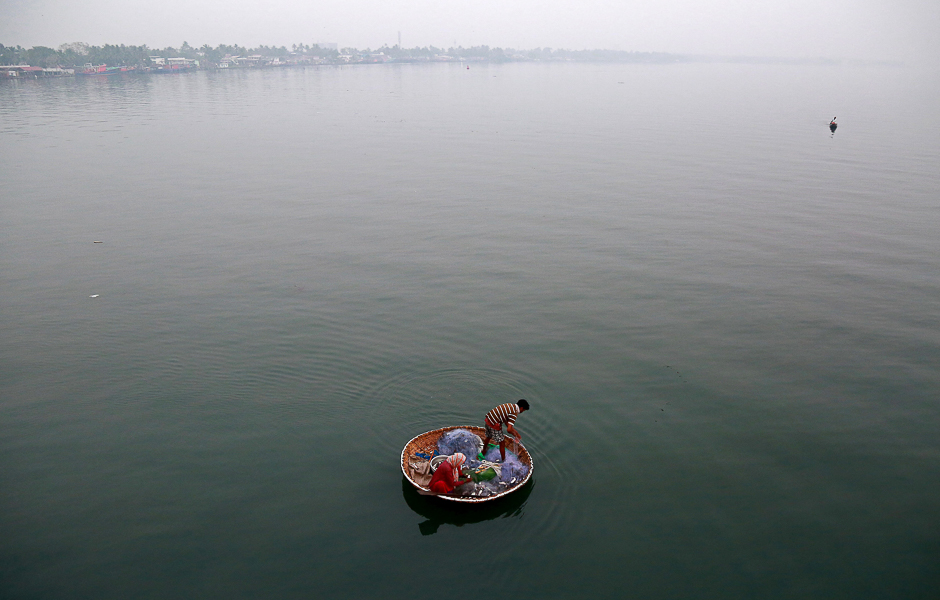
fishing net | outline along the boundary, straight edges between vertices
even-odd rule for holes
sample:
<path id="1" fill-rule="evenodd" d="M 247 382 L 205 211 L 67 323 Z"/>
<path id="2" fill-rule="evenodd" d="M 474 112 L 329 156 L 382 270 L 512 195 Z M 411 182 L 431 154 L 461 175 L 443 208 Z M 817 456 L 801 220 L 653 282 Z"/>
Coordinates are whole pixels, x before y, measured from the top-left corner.
<path id="1" fill-rule="evenodd" d="M 466 496 L 486 497 L 507 490 L 521 482 L 528 473 L 529 469 L 525 464 L 521 462 L 517 455 L 507 448 L 505 461 L 501 461 L 501 455 L 498 447 L 490 447 L 484 456 L 488 462 L 499 463 L 499 476 L 484 481 L 480 481 L 458 487 L 454 492 Z M 482 441 L 479 436 L 465 429 L 455 429 L 444 433 L 438 441 L 437 448 L 439 455 L 451 455 L 457 452 L 463 453 L 467 458 L 464 467 L 464 471 L 473 471 L 482 464 L 477 457 L 482 448 Z"/>
<path id="2" fill-rule="evenodd" d="M 469 459 L 475 459 L 482 448 L 482 440 L 475 434 L 465 429 L 456 429 L 445 432 L 439 439 L 437 445 L 439 455 L 451 455 L 458 452 L 462 453 Z"/>
<path id="3" fill-rule="evenodd" d="M 501 473 L 499 479 L 500 482 L 512 484 L 520 482 L 528 473 L 529 469 L 525 464 L 521 462 L 517 455 L 507 448 L 506 451 L 506 460 L 501 462 Z M 486 455 L 486 459 L 492 462 L 500 461 L 501 458 L 499 448 L 490 448 Z"/>
<path id="4" fill-rule="evenodd" d="M 485 497 L 508 490 L 521 482 L 528 473 L 529 469 L 512 451 L 506 449 L 506 460 L 500 462 L 499 448 L 493 448 L 486 454 L 487 462 L 496 462 L 499 467 L 499 475 L 491 479 L 461 486 L 456 489 L 457 493 L 466 496 Z M 468 460 L 465 464 L 466 470 L 473 471 L 483 462 L 474 458 Z"/>

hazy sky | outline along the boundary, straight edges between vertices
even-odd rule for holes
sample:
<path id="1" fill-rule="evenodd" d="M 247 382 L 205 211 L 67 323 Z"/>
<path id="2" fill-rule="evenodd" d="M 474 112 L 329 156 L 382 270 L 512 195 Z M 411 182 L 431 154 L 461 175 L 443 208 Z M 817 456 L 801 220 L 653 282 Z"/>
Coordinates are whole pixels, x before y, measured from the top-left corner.
<path id="1" fill-rule="evenodd" d="M 885 59 L 931 58 L 940 53 L 940 0 L 563 0 L 115 0 L 0 0 L 0 44 L 55 47 L 67 42 L 146 44 L 152 47 L 179 46 L 184 40 L 192 44 L 286 45 L 323 41 L 361 48 L 395 44 L 400 30 L 403 46 L 483 45 L 522 48 L 547 47 L 577 49 L 591 48 L 727 55 Z"/>

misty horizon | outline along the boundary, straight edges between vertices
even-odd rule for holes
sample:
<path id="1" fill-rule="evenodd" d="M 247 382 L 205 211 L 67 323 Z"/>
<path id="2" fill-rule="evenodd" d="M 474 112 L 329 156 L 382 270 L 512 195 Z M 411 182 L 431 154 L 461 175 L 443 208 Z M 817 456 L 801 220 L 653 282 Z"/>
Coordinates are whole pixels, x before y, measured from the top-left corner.
<path id="1" fill-rule="evenodd" d="M 625 59 L 636 56 L 656 56 L 678 62 L 742 62 L 796 64 L 827 64 L 850 63 L 881 65 L 901 65 L 903 60 L 869 58 L 818 56 L 792 57 L 763 55 L 727 55 L 657 52 L 638 50 L 620 50 L 609 48 L 555 48 L 551 47 L 517 48 L 506 46 L 442 46 L 430 45 L 410 47 L 396 44 L 361 48 L 341 45 L 335 42 L 321 41 L 311 43 L 299 42 L 288 44 L 261 44 L 254 47 L 237 43 L 225 43 L 214 46 L 204 44 L 194 45 L 185 40 L 181 44 L 162 47 L 152 47 L 146 44 L 120 44 L 106 43 L 99 45 L 78 41 L 62 43 L 54 46 L 34 46 L 30 48 L 17 44 L 5 44 L 0 40 L 0 48 L 17 48 L 23 51 L 34 49 L 47 49 L 59 52 L 71 51 L 81 53 L 80 48 L 116 46 L 145 49 L 155 55 L 182 54 L 204 54 L 206 50 L 231 49 L 233 54 L 244 53 L 256 53 L 265 51 L 308 52 L 318 49 L 328 53 L 357 54 L 379 53 L 385 51 L 448 53 L 460 53 L 477 50 L 504 52 L 507 59 L 520 60 L 561 60 L 618 62 L 618 58 Z"/>
<path id="2" fill-rule="evenodd" d="M 682 0 L 655 3 L 642 0 L 625 6 L 599 2 L 537 4 L 526 0 L 508 6 L 487 0 L 469 5 L 453 4 L 358 1 L 342 3 L 330 0 L 308 5 L 281 0 L 261 6 L 219 6 L 213 3 L 170 0 L 157 6 L 137 1 L 92 0 L 79 7 L 59 0 L 10 0 L 5 13 L 17 16 L 0 22 L 0 40 L 9 45 L 56 48 L 66 43 L 145 45 L 150 48 L 174 47 L 184 39 L 194 45 L 242 44 L 247 47 L 336 42 L 339 48 L 373 49 L 400 44 L 402 48 L 472 48 L 598 50 L 678 54 L 687 56 L 896 61 L 934 61 L 939 53 L 935 29 L 940 20 L 940 4 L 924 0 L 845 2 L 772 1 L 755 7 L 724 0 L 704 4 Z"/>

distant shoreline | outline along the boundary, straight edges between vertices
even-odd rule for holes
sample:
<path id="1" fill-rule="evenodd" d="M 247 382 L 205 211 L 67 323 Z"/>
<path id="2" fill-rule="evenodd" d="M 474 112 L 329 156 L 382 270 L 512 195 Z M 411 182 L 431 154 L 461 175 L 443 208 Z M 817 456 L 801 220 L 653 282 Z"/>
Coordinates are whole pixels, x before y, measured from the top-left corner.
<path id="1" fill-rule="evenodd" d="M 433 46 L 409 48 L 383 46 L 377 49 L 338 48 L 336 44 L 317 45 L 293 44 L 291 48 L 260 46 L 256 48 L 228 45 L 193 47 L 185 42 L 178 48 L 152 49 L 146 46 L 107 45 L 94 47 L 83 43 L 62 44 L 58 49 L 39 46 L 28 49 L 0 44 L 0 77 L 17 78 L 57 77 L 79 75 L 108 75 L 122 73 L 172 73 L 196 70 L 271 68 L 298 66 L 404 63 L 495 63 L 526 62 L 640 64 L 718 63 L 834 66 L 843 64 L 873 66 L 900 66 L 899 61 L 865 61 L 822 58 L 796 58 L 729 56 L 724 57 L 667 53 L 608 50 L 574 50 L 543 48 L 528 50 L 493 48 L 488 46 L 439 48 Z"/>

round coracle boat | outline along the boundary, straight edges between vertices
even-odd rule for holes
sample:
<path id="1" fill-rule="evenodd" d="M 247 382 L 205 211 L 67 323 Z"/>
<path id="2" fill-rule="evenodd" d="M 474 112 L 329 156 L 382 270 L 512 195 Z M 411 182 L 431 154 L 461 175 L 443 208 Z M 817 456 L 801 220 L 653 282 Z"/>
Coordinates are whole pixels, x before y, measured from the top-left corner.
<path id="1" fill-rule="evenodd" d="M 528 467 L 528 471 L 522 479 L 503 491 L 486 496 L 465 496 L 453 494 L 433 494 L 428 488 L 416 480 L 421 477 L 418 454 L 431 455 L 436 451 L 438 441 L 442 435 L 449 431 L 460 429 L 467 430 L 482 438 L 486 435 L 483 427 L 473 426 L 450 426 L 423 433 L 411 439 L 405 446 L 401 455 L 401 469 L 406 479 L 422 494 L 433 495 L 448 501 L 471 503 L 477 503 L 491 501 L 503 497 L 520 489 L 531 479 L 534 468 L 531 456 L 522 444 L 507 435 L 506 440 L 506 450 L 511 451 L 516 455 L 521 463 Z"/>

